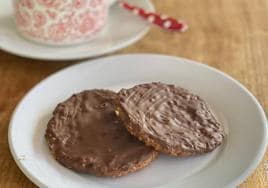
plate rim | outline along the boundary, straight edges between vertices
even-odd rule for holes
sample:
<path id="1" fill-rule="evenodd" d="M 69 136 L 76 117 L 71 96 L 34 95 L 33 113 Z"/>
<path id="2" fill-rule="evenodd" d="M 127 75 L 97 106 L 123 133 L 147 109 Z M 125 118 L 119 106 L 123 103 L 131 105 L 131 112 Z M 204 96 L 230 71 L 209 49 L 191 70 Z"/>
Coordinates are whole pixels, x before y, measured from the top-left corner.
<path id="1" fill-rule="evenodd" d="M 15 152 L 11 136 L 12 128 L 14 123 L 13 122 L 16 116 L 18 110 L 21 106 L 25 99 L 37 88 L 41 86 L 48 80 L 61 73 L 82 65 L 88 62 L 88 66 L 93 66 L 94 64 L 101 63 L 98 61 L 103 61 L 107 62 L 110 60 L 120 58 L 131 58 L 139 56 L 139 57 L 150 56 L 154 58 L 164 58 L 176 60 L 179 64 L 183 62 L 194 64 L 195 66 L 199 66 L 207 69 L 223 76 L 233 82 L 245 92 L 253 101 L 257 108 L 257 109 L 261 116 L 262 125 L 264 130 L 263 135 L 262 143 L 260 145 L 260 149 L 254 159 L 247 167 L 245 171 L 238 176 L 233 178 L 235 179 L 229 183 L 224 187 L 234 187 L 239 185 L 254 172 L 259 165 L 263 158 L 266 152 L 268 144 L 268 123 L 266 115 L 261 105 L 253 94 L 241 83 L 226 73 L 222 71 L 208 65 L 204 64 L 199 61 L 189 59 L 181 57 L 165 55 L 164 54 L 144 53 L 133 53 L 129 54 L 122 54 L 105 57 L 91 60 L 82 61 L 76 64 L 67 67 L 57 71 L 49 75 L 36 84 L 24 95 L 16 106 L 11 116 L 8 129 L 8 140 L 9 148 L 11 152 L 12 156 L 20 170 L 36 185 L 43 187 L 47 187 L 36 178 L 23 166 Z"/>
<path id="2" fill-rule="evenodd" d="M 10 54 L 25 58 L 28 58 L 38 60 L 54 61 L 57 62 L 69 60 L 69 61 L 76 60 L 82 60 L 88 58 L 93 58 L 108 54 L 127 47 L 137 42 L 143 38 L 149 31 L 152 25 L 148 23 L 146 27 L 141 31 L 134 36 L 127 40 L 104 50 L 101 50 L 97 52 L 93 53 L 88 53 L 81 55 L 77 55 L 70 57 L 67 58 L 63 56 L 59 57 L 51 57 L 49 56 L 45 57 L 41 57 L 32 53 L 23 53 L 23 51 L 15 50 L 14 52 L 13 48 L 10 48 L 0 44 L 0 50 L 1 50 Z M 155 8 L 151 0 L 143 0 L 147 5 L 149 10 L 154 11 L 155 11 Z M 33 43 L 38 45 L 39 44 L 26 39 L 18 33 L 16 34 L 19 35 L 19 36 L 30 43 Z M 90 42 L 90 41 L 85 43 L 74 45 L 75 46 L 83 45 L 91 43 Z M 61 46 L 56 46 L 56 48 L 60 47 Z M 69 47 L 73 45 L 71 45 L 66 46 Z M 55 46 L 51 46 L 52 49 Z M 61 47 L 64 48 L 64 46 Z M 46 46 L 48 45 L 43 45 Z"/>

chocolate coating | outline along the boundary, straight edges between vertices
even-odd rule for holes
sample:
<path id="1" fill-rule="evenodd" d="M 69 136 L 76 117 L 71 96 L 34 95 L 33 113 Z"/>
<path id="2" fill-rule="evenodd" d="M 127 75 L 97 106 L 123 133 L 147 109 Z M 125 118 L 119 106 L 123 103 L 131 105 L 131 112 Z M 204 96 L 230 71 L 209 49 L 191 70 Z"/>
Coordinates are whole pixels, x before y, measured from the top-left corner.
<path id="1" fill-rule="evenodd" d="M 46 137 L 49 147 L 56 160 L 65 166 L 76 171 L 86 173 L 90 173 L 101 176 L 121 176 L 142 168 L 147 165 L 157 156 L 157 152 L 150 147 L 148 147 L 127 132 L 120 119 L 116 116 L 114 108 L 114 101 L 117 97 L 114 92 L 106 90 L 89 90 L 74 95 L 64 102 L 60 103 L 53 112 L 53 116 L 48 124 L 45 137 Z"/>
<path id="2" fill-rule="evenodd" d="M 213 150 L 221 144 L 224 138 L 224 131 L 222 125 L 217 120 L 204 100 L 197 96 L 182 88 L 171 85 L 160 83 L 151 83 L 149 84 L 142 84 L 129 89 L 122 89 L 119 93 L 119 115 L 124 122 L 124 124 L 131 134 L 137 137 L 148 145 L 153 146 L 156 150 L 177 156 L 187 156 L 205 153 Z"/>

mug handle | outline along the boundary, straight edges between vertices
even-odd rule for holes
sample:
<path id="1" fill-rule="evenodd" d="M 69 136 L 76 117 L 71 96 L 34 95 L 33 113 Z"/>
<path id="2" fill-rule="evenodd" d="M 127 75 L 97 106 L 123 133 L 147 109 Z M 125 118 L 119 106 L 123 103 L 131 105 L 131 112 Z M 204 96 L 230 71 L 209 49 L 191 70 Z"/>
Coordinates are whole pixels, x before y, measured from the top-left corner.
<path id="1" fill-rule="evenodd" d="M 109 7 L 113 5 L 117 0 L 108 0 L 108 5 Z"/>

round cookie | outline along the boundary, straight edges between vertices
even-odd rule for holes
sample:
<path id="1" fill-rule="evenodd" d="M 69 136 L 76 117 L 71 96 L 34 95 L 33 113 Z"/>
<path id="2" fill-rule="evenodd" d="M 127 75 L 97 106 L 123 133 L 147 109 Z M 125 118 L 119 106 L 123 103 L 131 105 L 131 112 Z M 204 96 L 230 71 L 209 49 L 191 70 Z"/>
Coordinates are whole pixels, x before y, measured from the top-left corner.
<path id="1" fill-rule="evenodd" d="M 150 83 L 148 84 L 141 84 L 129 89 L 123 89 L 118 93 L 119 97 L 117 108 L 118 114 L 124 123 L 129 132 L 149 146 L 153 146 L 158 151 L 166 153 L 175 156 L 190 156 L 210 152 L 223 143 L 224 135 L 224 131 L 222 126 L 213 114 L 206 102 L 199 97 L 182 88 L 171 85 L 160 83 Z"/>
<path id="2" fill-rule="evenodd" d="M 138 170 L 150 164 L 158 154 L 152 148 L 145 145 L 129 133 L 122 124 L 122 122 L 115 114 L 114 102 L 117 96 L 114 92 L 107 90 L 89 90 L 74 95 L 64 102 L 60 103 L 53 112 L 53 117 L 48 123 L 45 136 L 49 147 L 55 159 L 66 167 L 79 172 L 94 174 L 100 176 L 110 176 L 115 177 L 124 175 Z"/>

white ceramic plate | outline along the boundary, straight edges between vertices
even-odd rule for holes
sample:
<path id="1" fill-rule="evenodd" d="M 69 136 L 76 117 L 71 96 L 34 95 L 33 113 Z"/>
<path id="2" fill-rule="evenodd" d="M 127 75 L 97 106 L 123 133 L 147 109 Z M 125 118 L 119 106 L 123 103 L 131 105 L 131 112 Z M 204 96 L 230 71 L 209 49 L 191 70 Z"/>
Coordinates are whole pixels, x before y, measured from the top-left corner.
<path id="1" fill-rule="evenodd" d="M 59 47 L 43 45 L 29 41 L 20 36 L 20 34 L 16 31 L 13 17 L 12 0 L 0 0 L 0 49 L 21 56 L 35 59 L 54 60 L 69 60 L 80 59 L 102 55 L 121 49 L 141 39 L 148 31 L 150 27 L 148 23 L 134 15 L 122 9 L 117 5 L 113 5 L 110 9 L 109 18 L 106 25 L 101 33 L 94 39 L 86 43 L 79 45 Z M 154 10 L 153 6 L 149 0 L 129 0 L 130 3 L 144 8 L 148 10 Z"/>
<path id="2" fill-rule="evenodd" d="M 37 185 L 43 187 L 77 187 L 87 187 L 102 188 L 106 187 L 123 188 L 176 187 L 188 188 L 193 187 L 219 188 L 224 187 L 233 187 L 239 184 L 255 169 L 265 153 L 267 142 L 267 136 L 266 117 L 259 103 L 249 91 L 239 83 L 222 72 L 199 63 L 184 59 L 160 55 L 136 54 L 110 57 L 86 62 L 72 66 L 49 77 L 32 89 L 24 98 L 17 107 L 10 122 L 9 133 L 9 143 L 12 154 L 20 169 Z M 135 84 L 157 81 L 179 85 L 189 89 L 203 98 L 211 105 L 220 120 L 224 124 L 227 136 L 223 146 L 211 153 L 197 157 L 183 158 L 174 158 L 162 155 L 148 167 L 140 171 L 121 178 L 114 179 L 108 178 L 102 178 L 76 173 L 58 164 L 49 153 L 44 136 L 46 125 L 56 104 L 68 98 L 72 94 L 86 89 L 103 88 L 117 90 L 123 87 L 129 87 Z"/>

